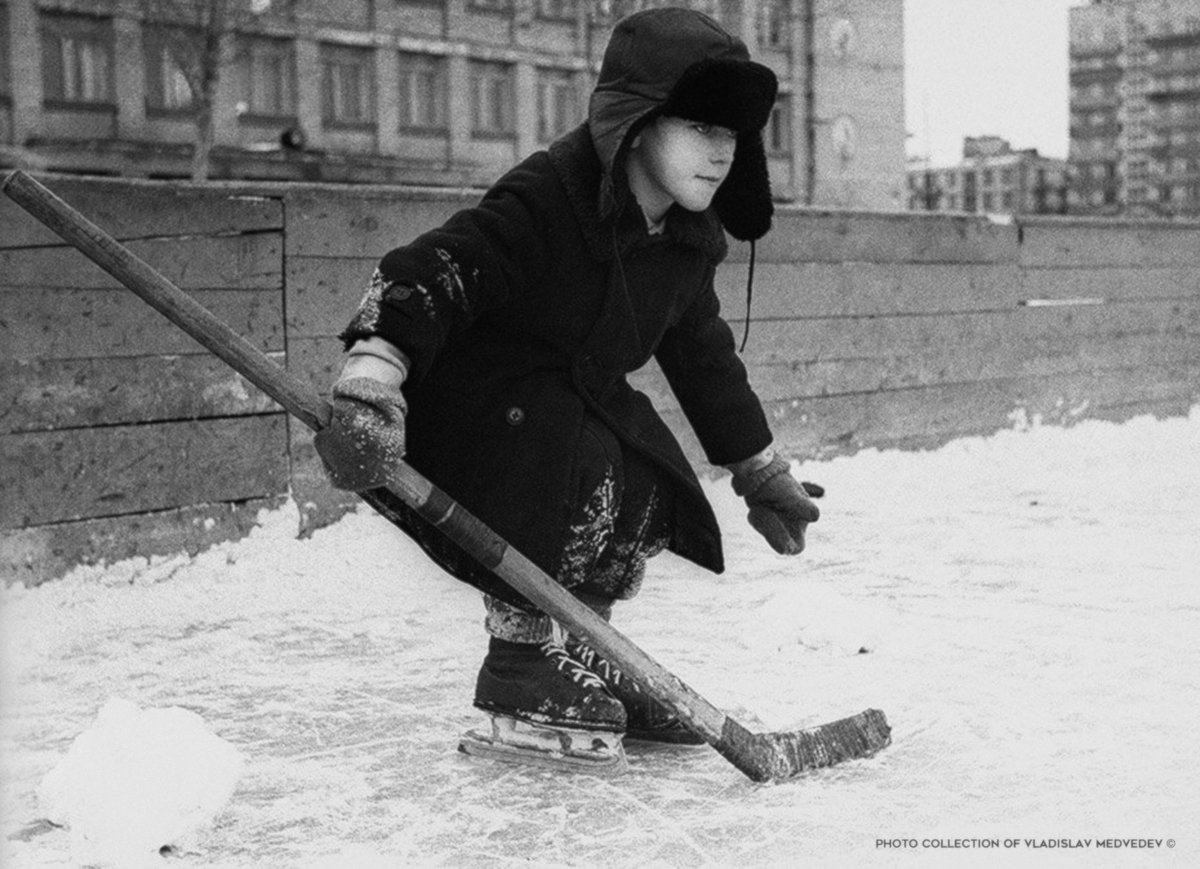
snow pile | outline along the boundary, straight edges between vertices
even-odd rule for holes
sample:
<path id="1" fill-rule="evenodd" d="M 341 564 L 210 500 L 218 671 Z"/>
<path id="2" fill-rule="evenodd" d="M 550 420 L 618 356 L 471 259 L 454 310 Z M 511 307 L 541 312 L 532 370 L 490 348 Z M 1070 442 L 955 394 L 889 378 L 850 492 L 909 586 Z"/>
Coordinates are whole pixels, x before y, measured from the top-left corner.
<path id="1" fill-rule="evenodd" d="M 71 830 L 72 858 L 79 865 L 135 867 L 159 863 L 161 848 L 178 848 L 209 825 L 229 802 L 243 769 L 243 759 L 234 747 L 211 732 L 199 715 L 179 707 L 142 710 L 131 701 L 113 698 L 104 705 L 92 727 L 78 736 L 62 761 L 46 776 L 37 792 L 38 805 L 46 820 Z"/>

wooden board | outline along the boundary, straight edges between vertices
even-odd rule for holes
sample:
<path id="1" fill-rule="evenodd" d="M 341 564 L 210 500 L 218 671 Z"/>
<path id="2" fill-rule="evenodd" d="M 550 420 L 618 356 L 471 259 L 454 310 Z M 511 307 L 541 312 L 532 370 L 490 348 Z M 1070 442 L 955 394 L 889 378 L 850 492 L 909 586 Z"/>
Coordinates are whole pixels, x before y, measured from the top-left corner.
<path id="1" fill-rule="evenodd" d="M 1145 366 L 1095 375 L 1081 373 L 1071 377 L 1019 378 L 767 402 L 763 403 L 775 436 L 776 446 L 790 456 L 804 459 L 850 454 L 866 447 L 920 449 L 932 448 L 959 437 L 984 435 L 1013 426 L 1017 420 L 1038 417 L 1046 424 L 1068 424 L 1087 418 L 1126 419 L 1139 414 L 1182 415 L 1200 398 L 1200 382 L 1191 368 L 1172 366 Z M 679 436 L 687 454 L 700 468 L 706 465 L 702 450 L 680 412 L 667 411 L 663 416 Z"/>
<path id="2" fill-rule="evenodd" d="M 8 433 L 141 422 L 259 414 L 279 410 L 277 405 L 223 362 L 210 355 L 126 357 L 54 360 L 0 361 L 0 433 Z M 279 351 L 269 354 L 282 365 L 285 356 Z"/>
<path id="3" fill-rule="evenodd" d="M 73 359 L 106 356 L 142 356 L 164 354 L 196 354 L 201 346 L 127 289 L 85 290 L 58 289 L 22 292 L 0 292 L 0 360 Z M 282 292 L 271 290 L 196 290 L 191 295 L 258 348 L 267 351 L 284 349 Z"/>
<path id="4" fill-rule="evenodd" d="M 17 582 L 31 587 L 60 576 L 77 565 L 182 553 L 193 555 L 218 542 L 242 537 L 253 528 L 260 509 L 277 509 L 286 500 L 283 495 L 268 498 L 194 505 L 182 508 L 109 518 L 93 519 L 44 525 L 34 528 L 0 530 L 0 581 L 6 586 Z"/>
<path id="5" fill-rule="evenodd" d="M 1020 275 L 1015 265 L 1000 264 L 824 263 L 793 263 L 757 264 L 754 276 L 752 318 L 771 318 L 881 314 L 958 312 L 1007 310 L 1015 307 L 1020 297 Z M 744 318 L 748 273 L 744 264 L 728 264 L 719 268 L 716 284 L 725 317 Z"/>
<path id="6" fill-rule="evenodd" d="M 300 337 L 292 339 L 289 345 L 288 360 L 289 371 L 303 380 L 322 396 L 328 396 L 332 385 L 339 374 L 345 359 L 341 341 L 334 336 L 321 336 L 317 337 Z"/>
<path id="7" fill-rule="evenodd" d="M 1072 307 L 1015 307 L 1007 311 L 931 315 L 859 316 L 785 319 L 753 322 L 744 358 L 752 362 L 804 359 L 840 359 L 885 358 L 900 354 L 919 354 L 956 348 L 969 354 L 992 348 L 1019 345 L 1018 352 L 1028 352 L 1029 346 L 1046 345 L 1052 349 L 1066 342 L 1104 339 L 1125 334 L 1157 332 L 1187 334 L 1200 334 L 1200 299 L 1134 302 Z M 730 323 L 738 335 L 741 324 L 735 320 Z"/>
<path id="8" fill-rule="evenodd" d="M 278 230 L 284 226 L 282 198 L 251 194 L 241 185 L 142 182 L 126 179 L 80 179 L 38 175 L 39 180 L 96 224 L 119 239 L 176 236 L 210 235 Z M 6 197 L 0 197 L 0 249 L 44 245 L 62 245 L 61 239 Z"/>
<path id="9" fill-rule="evenodd" d="M 325 257 L 365 257 L 376 262 L 391 249 L 410 241 L 418 235 L 438 226 L 454 213 L 479 201 L 481 191 L 447 192 L 441 195 L 417 194 L 399 200 L 394 194 L 375 196 L 360 194 L 350 197 L 332 197 L 302 190 L 287 197 L 288 227 L 286 252 L 288 256 Z"/>
<path id="10" fill-rule="evenodd" d="M 6 494 L 0 506 L 0 527 L 19 528 L 51 522 L 161 510 L 199 503 L 268 497 L 287 492 L 288 480 L 286 429 L 282 413 L 201 421 L 100 427 L 49 432 L 0 435 L 0 490 Z"/>
<path id="11" fill-rule="evenodd" d="M 1102 266 L 1133 267 L 1200 266 L 1200 223 L 1116 223 L 1100 220 L 1064 219 L 1051 220 L 1031 218 L 1021 220 L 1022 236 L 1019 255 L 1020 265 L 1028 267 L 1052 267 L 1075 266 L 1093 268 Z"/>
<path id="12" fill-rule="evenodd" d="M 983 217 L 874 212 L 826 211 L 783 206 L 777 208 L 773 230 L 756 244 L 757 262 L 825 262 L 1016 263 L 1018 254 L 1018 235 L 1016 226 L 1009 223 L 995 222 Z M 745 262 L 749 256 L 749 243 L 732 242 L 730 248 L 730 262 Z"/>
<path id="13" fill-rule="evenodd" d="M 1185 398 L 1189 388 L 1179 369 L 1145 367 L 1092 375 L 1083 372 L 1070 377 L 1018 378 L 974 383 L 949 384 L 908 390 L 819 399 L 796 405 L 790 402 L 772 403 L 769 408 L 776 425 L 789 441 L 803 436 L 806 446 L 820 454 L 870 446 L 899 445 L 913 447 L 930 447 L 960 436 L 985 434 L 1011 426 L 1019 414 L 1038 415 L 1047 423 L 1064 424 L 1096 413 L 1105 406 L 1138 404 L 1149 405 Z M 810 429 L 816 433 L 815 440 L 807 433 Z"/>
<path id="14" fill-rule="evenodd" d="M 1001 341 L 987 347 L 931 347 L 919 353 L 900 351 L 890 355 L 761 361 L 750 361 L 747 368 L 751 384 L 763 401 L 909 389 L 919 387 L 1026 377 L 1042 377 L 1123 369 L 1132 366 L 1161 364 L 1196 365 L 1196 341 L 1194 337 L 1151 332 L 1120 335 L 1103 341 L 1047 342 L 1043 346 L 1007 344 Z M 652 364 L 630 376 L 631 385 L 648 394 L 658 407 L 674 407 L 676 402 L 661 372 Z"/>
<path id="15" fill-rule="evenodd" d="M 182 289 L 282 289 L 283 238 L 280 232 L 271 232 L 212 237 L 196 236 L 130 242 L 126 245 L 135 255 L 144 260 Z M 0 251 L 0 274 L 4 274 L 3 287 L 5 292 L 21 293 L 40 292 L 50 288 L 119 288 L 121 284 L 73 248 L 60 246 Z"/>
<path id="16" fill-rule="evenodd" d="M 1200 299 L 1200 268 L 1184 266 L 1148 266 L 1143 268 L 1121 267 L 1103 267 L 1095 268 L 1065 267 L 1057 268 L 1043 267 L 1022 269 L 1019 292 L 1022 299 L 1070 300 L 1099 298 L 1111 301 L 1126 301 L 1168 299 Z"/>
<path id="17" fill-rule="evenodd" d="M 369 257 L 316 258 L 297 255 L 288 259 L 286 284 L 288 288 L 287 312 L 289 336 L 304 337 L 337 335 L 350 322 L 369 284 L 378 259 Z"/>

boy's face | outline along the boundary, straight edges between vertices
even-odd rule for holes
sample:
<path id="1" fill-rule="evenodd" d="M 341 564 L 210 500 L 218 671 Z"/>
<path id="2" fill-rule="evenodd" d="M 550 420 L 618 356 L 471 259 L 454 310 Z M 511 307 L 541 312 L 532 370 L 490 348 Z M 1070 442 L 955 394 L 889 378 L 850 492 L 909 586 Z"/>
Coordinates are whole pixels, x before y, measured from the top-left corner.
<path id="1" fill-rule="evenodd" d="M 636 175 L 643 190 L 637 191 L 639 202 L 648 213 L 660 210 L 664 213 L 673 201 L 688 210 L 698 212 L 706 209 L 731 168 L 736 146 L 736 132 L 727 128 L 674 117 L 660 117 L 645 127 L 634 140 L 630 156 L 631 182 Z M 644 196 L 652 201 L 643 201 Z"/>

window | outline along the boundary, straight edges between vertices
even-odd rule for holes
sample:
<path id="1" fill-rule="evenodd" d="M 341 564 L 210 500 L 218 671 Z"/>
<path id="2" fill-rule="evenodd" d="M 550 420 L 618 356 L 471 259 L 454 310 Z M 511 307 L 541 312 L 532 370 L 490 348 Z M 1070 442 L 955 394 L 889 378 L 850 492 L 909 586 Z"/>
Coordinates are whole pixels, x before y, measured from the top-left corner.
<path id="1" fill-rule="evenodd" d="M 984 211 L 989 212 L 994 211 L 994 195 L 990 192 L 985 192 L 982 196 L 982 206 Z"/>
<path id="2" fill-rule="evenodd" d="M 577 0 L 538 0 L 537 8 L 538 16 L 546 20 L 565 21 L 574 21 L 576 17 Z"/>
<path id="3" fill-rule="evenodd" d="M 788 0 L 763 0 L 759 3 L 758 12 L 758 38 L 759 46 L 774 49 L 786 49 L 790 42 L 790 21 Z"/>
<path id="4" fill-rule="evenodd" d="M 110 20 L 84 16 L 47 14 L 42 17 L 41 32 L 43 59 L 43 82 L 46 101 L 111 104 L 113 100 L 112 69 L 112 33 Z"/>
<path id="5" fill-rule="evenodd" d="M 493 12 L 507 12 L 511 10 L 512 6 L 512 0 L 469 0 L 468 6 L 472 11 Z"/>
<path id="6" fill-rule="evenodd" d="M 447 89 L 446 60 L 439 56 L 402 52 L 399 56 L 400 63 L 399 112 L 401 129 L 412 130 L 444 130 L 447 126 Z"/>
<path id="7" fill-rule="evenodd" d="M 510 64 L 480 61 L 473 61 L 471 65 L 472 107 L 472 130 L 476 135 L 489 136 L 511 136 L 515 130 L 515 104 L 513 68 Z"/>
<path id="8" fill-rule="evenodd" d="M 9 45 L 9 29 L 8 10 L 6 5 L 0 3 L 0 101 L 4 101 L 11 93 L 11 86 L 8 51 Z"/>
<path id="9" fill-rule="evenodd" d="M 772 109 L 767 128 L 767 147 L 769 154 L 782 155 L 790 154 L 792 149 L 792 116 L 790 95 L 780 95 Z"/>
<path id="10" fill-rule="evenodd" d="M 295 86 L 295 61 L 291 42 L 287 40 L 262 37 L 243 37 L 239 49 L 237 63 L 240 80 L 239 114 L 273 118 L 293 118 L 296 111 Z"/>
<path id="11" fill-rule="evenodd" d="M 372 49 L 323 44 L 321 48 L 323 117 L 325 124 L 363 125 L 372 123 L 374 119 L 374 57 Z"/>
<path id="12" fill-rule="evenodd" d="M 153 112 L 187 111 L 192 106 L 193 94 L 180 62 L 181 57 L 177 52 L 182 50 L 191 52 L 199 37 L 184 30 L 159 26 L 148 26 L 145 31 L 144 46 L 145 61 L 144 66 L 147 110 Z"/>
<path id="13" fill-rule="evenodd" d="M 993 182 L 993 170 L 989 169 L 985 169 L 982 173 L 982 184 L 987 185 L 991 185 Z"/>
<path id="14" fill-rule="evenodd" d="M 571 73 L 563 70 L 541 69 L 538 73 L 538 133 L 540 141 L 547 142 L 559 137 L 580 122 L 578 92 Z"/>

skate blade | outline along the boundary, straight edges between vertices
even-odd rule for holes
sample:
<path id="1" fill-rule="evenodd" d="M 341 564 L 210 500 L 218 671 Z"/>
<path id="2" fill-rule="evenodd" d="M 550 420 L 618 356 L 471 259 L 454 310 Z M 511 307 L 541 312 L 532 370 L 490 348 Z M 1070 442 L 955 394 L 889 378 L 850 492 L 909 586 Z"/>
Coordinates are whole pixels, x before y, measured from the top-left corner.
<path id="1" fill-rule="evenodd" d="M 605 776 L 616 776 L 629 769 L 619 733 L 552 728 L 498 716 L 493 719 L 490 733 L 471 729 L 460 738 L 459 751 L 469 756 L 563 771 L 585 772 Z"/>
<path id="2" fill-rule="evenodd" d="M 642 746 L 653 745 L 676 748 L 689 748 L 706 746 L 707 742 L 704 738 L 690 731 L 684 730 L 659 731 L 649 730 L 628 730 L 625 735 L 625 741 L 637 743 Z"/>

